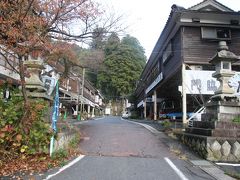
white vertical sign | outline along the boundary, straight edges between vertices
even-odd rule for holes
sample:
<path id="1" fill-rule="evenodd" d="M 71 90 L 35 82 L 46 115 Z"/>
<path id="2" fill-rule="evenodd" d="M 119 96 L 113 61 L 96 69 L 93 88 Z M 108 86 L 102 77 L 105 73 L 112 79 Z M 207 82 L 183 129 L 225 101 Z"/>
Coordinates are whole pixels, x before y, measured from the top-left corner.
<path id="1" fill-rule="evenodd" d="M 192 70 L 186 70 L 186 80 L 187 90 L 186 88 L 187 94 L 198 94 L 213 95 L 214 93 L 218 88 L 220 84 L 216 79 L 217 78 L 213 78 L 212 75 L 215 71 L 210 71 Z"/>

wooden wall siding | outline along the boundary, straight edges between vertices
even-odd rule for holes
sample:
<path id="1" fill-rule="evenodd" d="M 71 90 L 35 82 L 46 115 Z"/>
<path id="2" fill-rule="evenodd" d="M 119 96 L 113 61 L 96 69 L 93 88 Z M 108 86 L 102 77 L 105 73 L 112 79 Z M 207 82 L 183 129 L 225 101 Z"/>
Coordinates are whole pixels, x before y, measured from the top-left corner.
<path id="1" fill-rule="evenodd" d="M 70 91 L 77 94 L 78 92 L 77 84 L 78 86 L 77 80 L 70 79 L 69 82 L 69 86 L 72 88 L 68 91 Z M 86 89 L 86 86 L 84 89 L 84 97 L 92 101 L 93 103 L 94 101 L 95 96 L 90 94 Z M 82 83 L 80 80 L 79 94 L 81 95 L 82 90 L 81 89 L 81 83 Z"/>
<path id="2" fill-rule="evenodd" d="M 201 38 L 201 28 L 199 27 L 183 27 L 183 57 L 185 62 L 188 63 L 208 63 L 213 56 L 216 52 L 218 45 L 218 43 L 216 42 L 203 41 Z"/>
<path id="3" fill-rule="evenodd" d="M 232 42 L 228 44 L 229 48 L 229 50 L 233 52 L 237 55 L 240 55 L 240 29 L 232 29 L 231 32 L 231 37 L 232 35 L 231 41 Z"/>
<path id="4" fill-rule="evenodd" d="M 198 64 L 205 63 L 203 64 L 209 63 L 209 62 L 216 52 L 218 47 L 218 42 L 216 41 L 212 41 L 202 40 L 201 37 L 201 31 L 200 27 L 183 27 L 183 57 L 185 62 L 188 63 Z M 232 30 L 232 37 L 231 44 L 229 44 L 229 49 L 234 52 L 238 54 L 240 54 L 240 34 L 239 30 Z"/>
<path id="5" fill-rule="evenodd" d="M 181 65 L 181 55 L 182 57 L 181 48 L 181 34 L 180 30 L 179 30 L 174 37 L 171 42 L 172 42 L 172 49 L 173 53 L 172 57 L 169 58 L 162 66 L 162 70 L 164 75 L 164 79 L 165 79 L 173 75 L 176 71 Z"/>

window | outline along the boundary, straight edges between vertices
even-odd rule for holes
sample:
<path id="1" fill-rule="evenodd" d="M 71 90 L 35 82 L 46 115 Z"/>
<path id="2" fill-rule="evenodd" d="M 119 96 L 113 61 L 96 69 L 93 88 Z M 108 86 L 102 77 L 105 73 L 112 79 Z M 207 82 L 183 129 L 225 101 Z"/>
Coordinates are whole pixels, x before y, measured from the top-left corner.
<path id="1" fill-rule="evenodd" d="M 231 38 L 231 33 L 230 29 L 226 28 L 222 28 L 206 27 L 201 27 L 201 33 L 202 39 L 217 40 L 230 40 Z"/>
<path id="2" fill-rule="evenodd" d="M 162 58 L 164 64 L 170 57 L 171 57 L 173 52 L 172 51 L 172 43 L 170 42 L 165 49 L 163 53 L 163 57 Z"/>
<path id="3" fill-rule="evenodd" d="M 153 67 L 152 72 L 152 78 L 150 79 L 154 79 L 158 74 L 159 72 L 158 64 L 157 64 Z"/>
<path id="4" fill-rule="evenodd" d="M 229 70 L 230 68 L 230 63 L 228 62 L 223 62 L 223 69 Z"/>

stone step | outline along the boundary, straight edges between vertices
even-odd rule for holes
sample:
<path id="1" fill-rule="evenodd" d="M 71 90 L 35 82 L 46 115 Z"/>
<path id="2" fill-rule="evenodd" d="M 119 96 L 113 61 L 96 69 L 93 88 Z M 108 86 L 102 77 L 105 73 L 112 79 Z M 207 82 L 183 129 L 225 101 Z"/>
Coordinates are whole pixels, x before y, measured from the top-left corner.
<path id="1" fill-rule="evenodd" d="M 213 129 L 215 128 L 215 121 L 193 121 L 193 127 L 198 128 Z"/>
<path id="2" fill-rule="evenodd" d="M 203 114 L 202 115 L 201 117 L 202 121 L 217 121 L 215 120 L 226 122 L 231 122 L 234 118 L 239 117 L 240 117 L 240 114 L 238 113 L 230 113 L 232 112 L 226 113 L 212 112 L 210 113 L 211 112 Z M 236 112 L 238 112 L 237 110 Z"/>
<path id="3" fill-rule="evenodd" d="M 240 129 L 240 123 L 233 122 L 219 121 L 193 121 L 193 127 L 198 128 L 213 129 L 217 128 L 222 129 L 230 129 L 228 130 Z"/>
<path id="4" fill-rule="evenodd" d="M 200 128 L 193 127 L 189 127 L 185 129 L 185 131 L 186 133 L 195 134 L 206 136 L 211 136 L 212 134 L 212 129 Z"/>

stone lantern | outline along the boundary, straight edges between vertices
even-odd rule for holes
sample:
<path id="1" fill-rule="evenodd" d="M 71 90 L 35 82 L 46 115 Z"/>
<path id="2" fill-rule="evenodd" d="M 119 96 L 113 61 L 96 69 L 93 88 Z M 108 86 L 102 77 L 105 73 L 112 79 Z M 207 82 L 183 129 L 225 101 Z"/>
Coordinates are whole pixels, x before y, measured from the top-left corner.
<path id="1" fill-rule="evenodd" d="M 220 84 L 219 88 L 215 91 L 215 95 L 211 98 L 214 99 L 219 99 L 223 100 L 224 98 L 229 97 L 229 98 L 233 97 L 234 91 L 229 85 L 228 82 L 231 77 L 235 74 L 232 70 L 232 63 L 236 62 L 236 61 L 240 60 L 239 56 L 237 56 L 232 52 L 229 51 L 225 41 L 220 41 L 219 43 L 219 47 L 218 51 L 215 55 L 210 62 L 210 63 L 215 65 L 215 71 L 212 76 L 216 78 L 220 83 Z"/>
<path id="2" fill-rule="evenodd" d="M 28 56 L 28 60 L 24 62 L 25 67 L 26 67 L 29 74 L 29 75 L 30 76 L 25 78 L 26 84 L 26 88 L 28 96 L 33 97 L 38 97 L 46 99 L 51 99 L 51 97 L 45 92 L 47 91 L 43 83 L 40 79 L 40 75 L 42 71 L 44 68 L 43 64 L 43 60 L 41 57 L 41 53 L 39 49 L 36 49 L 35 51 Z"/>
<path id="3" fill-rule="evenodd" d="M 219 47 L 218 51 L 210 61 L 216 67 L 215 71 L 212 76 L 216 78 L 220 82 L 220 86 L 215 92 L 214 96 L 212 96 L 210 101 L 205 104 L 205 112 L 201 116 L 201 121 L 193 121 L 192 126 L 185 128 L 185 132 L 180 136 L 181 140 L 185 143 L 191 148 L 203 157 L 211 161 L 239 162 L 240 158 L 239 152 L 240 146 L 239 144 L 240 140 L 240 124 L 233 121 L 235 119 L 240 117 L 240 102 L 238 97 L 234 94 L 234 90 L 229 86 L 229 79 L 235 74 L 232 70 L 232 64 L 240 59 L 240 57 L 229 51 L 225 41 L 219 42 Z"/>
<path id="4" fill-rule="evenodd" d="M 29 55 L 28 58 L 28 60 L 24 62 L 25 67 L 26 66 L 29 73 L 29 77 L 26 78 L 26 87 L 30 92 L 34 91 L 41 92 L 45 92 L 46 90 L 41 80 L 40 81 L 40 76 L 41 72 L 44 68 L 42 59 L 38 57 L 37 59 L 33 59 L 31 55 Z"/>

